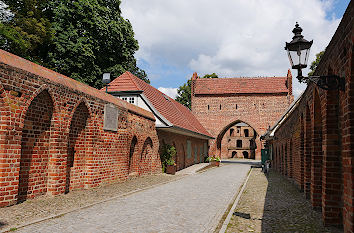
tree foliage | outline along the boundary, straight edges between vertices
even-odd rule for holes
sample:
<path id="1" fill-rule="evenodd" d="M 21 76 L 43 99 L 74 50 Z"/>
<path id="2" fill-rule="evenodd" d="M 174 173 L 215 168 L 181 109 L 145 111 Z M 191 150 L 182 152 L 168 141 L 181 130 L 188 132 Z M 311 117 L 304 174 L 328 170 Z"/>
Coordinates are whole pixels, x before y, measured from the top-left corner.
<path id="1" fill-rule="evenodd" d="M 191 79 L 188 80 L 188 81 L 178 88 L 177 92 L 178 94 L 175 100 L 185 106 L 191 109 Z"/>
<path id="2" fill-rule="evenodd" d="M 325 51 L 326 50 L 322 51 L 321 52 L 316 54 L 316 59 L 311 63 L 310 68 L 311 71 L 308 74 L 308 76 L 312 76 L 314 73 L 316 69 L 319 64 L 322 57 Z"/>
<path id="3" fill-rule="evenodd" d="M 3 22 L 3 30 L 0 35 L 1 35 L 2 39 L 0 47 L 20 56 L 40 64 L 45 64 L 45 60 L 55 31 L 52 29 L 50 20 L 47 17 L 48 12 L 50 11 L 47 6 L 47 0 L 3 0 L 3 2 L 9 6 L 7 10 L 10 10 L 13 15 L 10 19 Z"/>
<path id="4" fill-rule="evenodd" d="M 175 165 L 175 161 L 174 159 L 177 153 L 176 149 L 174 146 L 167 144 L 163 144 L 162 147 L 162 153 L 160 157 L 161 161 L 162 167 L 163 172 L 167 171 L 166 170 L 167 165 Z"/>
<path id="5" fill-rule="evenodd" d="M 14 15 L 12 19 L 0 25 L 0 47 L 13 53 L 57 71 L 68 76 L 97 88 L 102 87 L 101 81 L 103 72 L 110 72 L 112 77 L 116 77 L 128 70 L 145 81 L 149 83 L 145 71 L 138 68 L 134 54 L 139 47 L 130 22 L 121 16 L 120 0 L 3 0 Z"/>
<path id="6" fill-rule="evenodd" d="M 214 73 L 210 74 L 206 74 L 201 78 L 218 78 L 218 75 Z"/>
<path id="7" fill-rule="evenodd" d="M 191 79 L 189 79 L 186 83 L 179 87 L 177 91 L 178 94 L 176 98 L 176 101 L 189 108 L 190 110 L 191 108 Z M 214 73 L 210 74 L 207 74 L 202 77 L 203 78 L 219 78 L 217 77 L 219 76 Z"/>

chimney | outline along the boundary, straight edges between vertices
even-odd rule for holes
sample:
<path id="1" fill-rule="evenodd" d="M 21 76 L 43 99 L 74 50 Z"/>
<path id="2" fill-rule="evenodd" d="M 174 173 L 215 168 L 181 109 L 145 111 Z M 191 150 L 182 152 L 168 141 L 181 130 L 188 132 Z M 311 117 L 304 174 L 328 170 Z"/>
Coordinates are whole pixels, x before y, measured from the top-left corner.
<path id="1" fill-rule="evenodd" d="M 191 110 L 193 113 L 193 102 L 195 94 L 195 85 L 196 81 L 198 78 L 198 76 L 196 72 L 194 72 L 192 77 L 191 80 Z"/>
<path id="2" fill-rule="evenodd" d="M 292 96 L 293 92 L 292 94 L 292 75 L 290 69 L 288 69 L 287 77 L 288 91 L 289 89 L 288 95 L 291 96 Z"/>

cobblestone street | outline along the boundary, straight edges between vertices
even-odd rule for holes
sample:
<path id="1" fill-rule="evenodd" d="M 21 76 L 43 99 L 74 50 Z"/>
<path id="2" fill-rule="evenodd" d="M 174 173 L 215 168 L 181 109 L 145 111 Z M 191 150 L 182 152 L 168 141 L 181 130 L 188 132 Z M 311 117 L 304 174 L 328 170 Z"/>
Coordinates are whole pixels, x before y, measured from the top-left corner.
<path id="1" fill-rule="evenodd" d="M 286 180 L 277 173 L 271 172 L 267 178 L 258 167 L 252 170 L 252 171 L 246 187 L 236 208 L 229 224 L 226 232 L 255 232 L 270 233 L 277 232 L 281 233 L 290 232 L 296 232 L 301 233 L 306 232 L 310 233 L 335 232 L 343 232 L 339 229 L 335 228 L 324 228 L 321 219 L 321 213 L 313 210 L 309 201 L 306 201 L 302 193 L 297 190 L 293 184 Z"/>
<path id="2" fill-rule="evenodd" d="M 19 229 L 17 232 L 213 232 L 244 180 L 250 168 L 250 164 L 234 163 L 229 163 L 221 165 L 221 167 L 208 169 L 204 172 L 190 175 L 178 180 L 146 190 L 123 197 L 115 199 L 87 208 L 72 212 L 60 217 L 48 220 Z"/>

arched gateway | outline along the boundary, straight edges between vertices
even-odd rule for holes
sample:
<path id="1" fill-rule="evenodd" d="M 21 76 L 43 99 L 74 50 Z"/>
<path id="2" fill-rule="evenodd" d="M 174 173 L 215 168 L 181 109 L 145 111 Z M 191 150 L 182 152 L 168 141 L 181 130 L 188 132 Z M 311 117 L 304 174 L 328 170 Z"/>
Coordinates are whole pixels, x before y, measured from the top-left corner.
<path id="1" fill-rule="evenodd" d="M 199 121 L 215 139 L 209 141 L 210 146 L 209 155 L 217 155 L 223 158 L 230 158 L 233 154 L 239 157 L 246 157 L 260 159 L 261 155 L 262 144 L 259 138 L 267 131 L 268 127 L 273 126 L 293 101 L 292 88 L 292 76 L 290 70 L 285 77 L 266 77 L 244 78 L 199 78 L 195 72 L 193 75 L 191 85 L 191 108 L 193 113 Z M 241 126 L 246 128 L 239 132 L 246 138 L 249 138 L 248 141 L 236 138 L 238 123 L 244 123 L 248 126 Z M 236 149 L 244 149 L 236 153 Z M 247 149 L 242 148 L 247 145 Z M 253 142 L 252 146 L 248 144 Z"/>
<path id="2" fill-rule="evenodd" d="M 215 143 L 216 150 L 214 154 L 215 154 L 223 158 L 245 158 L 256 159 L 256 152 L 260 154 L 260 148 L 261 146 L 259 142 L 259 135 L 255 129 L 252 126 L 245 122 L 240 120 L 238 120 L 229 124 L 222 129 L 216 138 Z"/>

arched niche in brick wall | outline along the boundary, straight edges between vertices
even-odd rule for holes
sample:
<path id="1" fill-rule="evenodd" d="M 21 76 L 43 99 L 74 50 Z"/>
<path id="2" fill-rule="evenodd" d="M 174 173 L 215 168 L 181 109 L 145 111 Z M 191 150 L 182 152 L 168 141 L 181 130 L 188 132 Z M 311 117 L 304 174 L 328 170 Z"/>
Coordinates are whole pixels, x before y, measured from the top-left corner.
<path id="1" fill-rule="evenodd" d="M 322 114 L 321 103 L 318 91 L 314 88 L 313 97 L 313 114 L 314 112 L 313 118 L 312 141 L 312 161 L 311 166 L 312 164 L 311 171 L 312 175 L 311 176 L 312 180 L 311 181 L 311 200 L 313 208 L 321 208 L 322 204 L 322 167 L 323 153 L 322 142 L 323 138 L 322 129 Z"/>
<path id="2" fill-rule="evenodd" d="M 312 174 L 311 173 L 312 153 L 311 149 L 312 139 L 312 133 L 311 128 L 312 130 L 311 118 L 311 114 L 309 105 L 306 105 L 305 117 L 304 122 L 304 154 L 305 158 L 304 163 L 304 186 L 305 198 L 310 199 L 311 182 L 311 178 Z"/>
<path id="3" fill-rule="evenodd" d="M 133 136 L 132 140 L 131 140 L 129 153 L 128 166 L 128 174 L 132 173 L 134 170 L 134 154 L 136 154 L 136 150 L 138 141 L 136 136 Z"/>
<path id="4" fill-rule="evenodd" d="M 301 191 L 304 191 L 305 169 L 305 161 L 304 144 L 305 143 L 304 136 L 304 114 L 301 114 L 300 119 L 300 149 L 298 153 L 299 153 L 300 161 L 300 187 Z M 294 165 L 295 167 L 295 164 Z"/>
<path id="5" fill-rule="evenodd" d="M 144 173 L 145 170 L 148 170 L 148 167 L 152 161 L 153 157 L 153 143 L 150 137 L 148 137 L 144 142 L 141 153 L 140 160 L 140 174 Z"/>
<path id="6" fill-rule="evenodd" d="M 244 140 L 249 141 L 250 145 L 250 147 L 256 147 L 255 140 L 258 136 L 259 135 L 253 126 L 246 122 L 241 120 L 237 120 L 230 123 L 221 130 L 216 138 L 216 155 L 217 155 L 224 158 L 227 157 L 232 157 L 232 154 L 228 155 L 225 155 L 221 153 L 226 150 L 223 148 L 223 144 L 222 142 L 225 136 L 232 137 L 236 137 L 240 136 L 240 139 Z M 245 138 L 249 138 L 244 135 L 244 131 L 242 129 L 238 130 L 232 130 L 232 126 L 233 127 L 241 123 L 246 125 L 242 127 L 248 127 L 253 129 L 253 132 L 248 131 L 248 135 L 246 135 L 252 138 L 247 139 Z M 237 148 L 237 138 L 235 142 L 231 140 L 227 141 L 229 143 L 234 143 L 236 147 L 230 149 L 239 150 L 237 149 L 243 150 L 239 153 L 237 154 L 243 155 L 242 151 L 243 151 L 244 148 Z M 250 154 L 249 152 L 247 158 L 255 158 L 255 150 L 252 150 Z M 234 131 L 233 132 L 232 131 L 230 135 L 230 130 Z M 254 145 L 250 144 L 254 143 Z"/>
<path id="7" fill-rule="evenodd" d="M 88 142 L 87 137 L 87 124 L 90 116 L 89 111 L 87 107 L 84 102 L 81 102 L 75 110 L 70 123 L 70 128 L 68 137 L 67 148 L 66 178 L 65 189 L 65 193 L 67 193 L 71 190 L 77 188 L 84 188 L 85 179 L 81 177 L 85 177 L 86 165 L 86 150 Z"/>
<path id="8" fill-rule="evenodd" d="M 44 194 L 47 192 L 48 164 L 50 144 L 50 135 L 51 121 L 54 109 L 53 101 L 47 90 L 44 90 L 35 97 L 30 104 L 25 114 L 22 132 L 20 166 L 18 192 L 18 202 L 21 202 L 36 195 Z"/>

